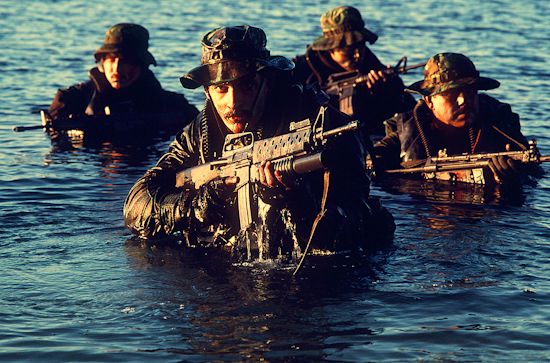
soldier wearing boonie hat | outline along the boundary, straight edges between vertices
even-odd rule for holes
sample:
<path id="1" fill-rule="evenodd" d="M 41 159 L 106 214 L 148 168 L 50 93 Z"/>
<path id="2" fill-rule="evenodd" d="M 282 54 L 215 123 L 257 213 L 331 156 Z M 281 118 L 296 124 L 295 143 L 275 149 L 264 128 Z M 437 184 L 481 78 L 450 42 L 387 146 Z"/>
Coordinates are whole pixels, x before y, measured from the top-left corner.
<path id="1" fill-rule="evenodd" d="M 258 181 L 253 183 L 252 210 L 259 214 L 253 216 L 254 223 L 245 229 L 238 225 L 238 204 L 235 199 L 237 190 L 244 190 L 237 177 L 217 178 L 195 189 L 192 185 L 181 188 L 175 187 L 175 174 L 197 165 L 215 161 L 221 157 L 226 137 L 245 131 L 251 133 L 256 141 L 290 132 L 293 123 L 308 119 L 312 122 L 319 120 L 328 129 L 347 124 L 349 119 L 333 108 L 324 106 L 327 96 L 313 88 L 305 89 L 300 85 L 291 83 L 290 72 L 295 65 L 285 57 L 272 55 L 266 47 L 267 39 L 263 30 L 249 25 L 216 28 L 202 38 L 201 65 L 191 70 L 180 78 L 183 87 L 193 89 L 203 86 L 206 97 L 205 105 L 200 115 L 178 135 L 158 164 L 137 181 L 127 197 L 124 209 L 126 226 L 135 234 L 145 238 L 156 238 L 179 231 L 186 235 L 190 244 L 202 244 L 205 236 L 209 245 L 231 250 L 237 260 L 245 257 L 239 254 L 245 249 L 243 237 L 252 231 L 265 239 L 263 255 L 272 258 L 291 255 L 299 243 L 302 251 L 310 233 L 322 199 L 323 172 L 306 174 L 296 178 L 276 172 L 269 161 L 256 166 Z M 369 183 L 364 163 L 366 157 L 360 138 L 355 134 L 342 135 L 334 147 L 345 155 L 331 171 L 331 205 L 317 227 L 323 231 L 314 244 L 321 249 L 325 243 L 335 246 L 350 248 L 347 243 L 372 243 L 372 237 L 377 234 L 392 234 L 395 227 L 391 215 L 379 206 L 370 210 L 364 197 Z M 347 236 L 340 241 L 342 246 L 335 242 L 335 236 Z"/>
<path id="2" fill-rule="evenodd" d="M 478 90 L 490 90 L 501 86 L 497 80 L 486 77 L 482 77 L 472 61 L 461 53 L 440 53 L 433 56 L 426 64 L 424 70 L 424 79 L 416 82 L 407 87 L 407 91 L 422 95 L 413 111 L 399 114 L 393 119 L 396 125 L 396 132 L 387 136 L 375 146 L 375 164 L 382 169 L 399 167 L 398 163 L 414 166 L 415 162 L 431 156 L 437 156 L 444 150 L 446 155 L 496 152 L 525 149 L 529 144 L 520 130 L 519 115 L 513 113 L 509 104 L 503 103 L 486 94 L 478 94 Z M 505 156 L 499 156 L 490 161 L 489 168 L 480 176 L 470 180 L 470 174 L 455 174 L 454 180 L 489 184 L 517 181 L 520 174 L 520 164 Z"/>
<path id="3" fill-rule="evenodd" d="M 323 34 L 314 40 L 312 44 L 308 46 L 306 54 L 298 56 L 293 60 L 296 64 L 296 68 L 293 73 L 297 80 L 307 85 L 317 82 L 325 90 L 329 89 L 328 82 L 331 76 L 336 78 L 345 72 L 349 72 L 349 76 L 368 76 L 367 81 L 363 84 L 357 86 L 353 95 L 331 94 L 331 104 L 352 117 L 361 121 L 365 124 L 364 129 L 366 133 L 383 133 L 384 128 L 382 122 L 398 112 L 402 112 L 415 106 L 413 96 L 404 93 L 404 85 L 398 76 L 385 74 L 381 71 L 386 68 L 366 45 L 375 43 L 378 37 L 375 33 L 367 29 L 360 13 L 356 8 L 349 6 L 339 6 L 323 14 L 320 19 Z"/>
<path id="4" fill-rule="evenodd" d="M 93 53 L 97 66 L 89 71 L 90 80 L 58 91 L 50 107 L 49 113 L 55 119 L 59 117 L 68 117 L 72 115 L 104 115 L 106 108 L 112 113 L 135 111 L 144 111 L 153 113 L 161 111 L 174 111 L 185 125 L 199 113 L 196 107 L 189 104 L 183 95 L 164 90 L 152 72 L 148 69 L 149 65 L 158 65 L 155 59 L 149 51 L 149 31 L 141 25 L 129 23 L 120 23 L 109 28 L 104 38 L 104 43 Z"/>
<path id="5" fill-rule="evenodd" d="M 272 56 L 266 46 L 267 41 L 264 31 L 258 28 L 246 25 L 235 27 L 224 27 L 215 29 L 207 33 L 203 38 L 201 43 L 202 47 L 201 66 L 190 71 L 179 79 L 183 87 L 193 89 L 202 85 L 207 86 L 233 81 L 239 78 L 261 70 L 267 67 L 271 67 L 283 71 L 288 71 L 294 69 L 294 64 L 288 59 L 282 56 Z"/>
<path id="6" fill-rule="evenodd" d="M 361 42 L 367 42 L 370 44 L 374 44 L 378 38 L 376 34 L 367 29 L 359 11 L 355 8 L 350 6 L 340 6 L 329 11 L 321 16 L 320 20 L 323 32 L 323 35 L 315 39 L 311 46 L 313 50 L 331 50 L 337 48 L 348 46 Z"/>
<path id="7" fill-rule="evenodd" d="M 263 114 L 262 103 L 266 101 L 268 92 L 275 83 L 275 77 L 267 70 L 283 72 L 293 70 L 294 64 L 290 60 L 282 56 L 272 56 L 266 47 L 267 39 L 262 29 L 246 25 L 241 26 L 223 27 L 212 30 L 204 36 L 201 43 L 202 47 L 201 66 L 193 69 L 179 79 L 183 87 L 193 89 L 204 85 L 207 99 L 211 101 L 215 109 L 214 116 L 226 126 L 227 130 L 234 133 L 256 128 Z M 245 77 L 248 81 L 258 83 L 258 92 L 245 98 L 248 100 L 235 105 L 226 105 L 216 100 L 223 93 L 217 92 L 217 88 L 209 88 L 217 85 L 239 81 Z M 272 123 L 263 122 L 262 127 L 274 127 Z M 257 82 L 253 78 L 261 77 Z"/>
<path id="8" fill-rule="evenodd" d="M 424 96 L 429 97 L 436 95 L 451 89 L 468 86 L 473 86 L 479 90 L 491 90 L 499 87 L 500 83 L 493 79 L 480 76 L 472 61 L 464 55 L 455 53 L 441 53 L 432 57 L 426 64 L 424 68 L 424 79 L 414 83 L 406 89 L 410 92 L 420 94 Z"/>
<path id="9" fill-rule="evenodd" d="M 128 23 L 121 23 L 111 27 L 107 32 L 102 46 L 94 52 L 94 56 L 101 69 L 101 64 L 106 54 L 115 53 L 121 54 L 132 61 L 146 67 L 152 64 L 157 67 L 157 63 L 152 54 L 148 51 L 149 41 L 149 33 L 147 29 L 140 25 Z"/>

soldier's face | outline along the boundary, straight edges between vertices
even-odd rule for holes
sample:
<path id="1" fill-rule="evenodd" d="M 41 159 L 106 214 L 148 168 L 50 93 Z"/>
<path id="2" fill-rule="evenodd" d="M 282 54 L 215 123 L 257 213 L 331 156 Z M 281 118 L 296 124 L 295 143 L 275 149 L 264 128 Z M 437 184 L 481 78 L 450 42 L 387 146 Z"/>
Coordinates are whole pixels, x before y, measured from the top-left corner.
<path id="1" fill-rule="evenodd" d="M 424 97 L 424 99 L 436 118 L 445 124 L 456 127 L 470 127 L 475 121 L 479 113 L 479 104 L 477 87 L 462 87 L 448 90 L 437 95 L 429 97 Z"/>
<path id="2" fill-rule="evenodd" d="M 265 108 L 267 95 L 269 88 L 266 81 L 266 77 L 257 72 L 232 81 L 216 85 L 209 86 L 204 90 L 208 93 L 219 116 L 229 131 L 233 133 L 239 133 L 248 130 L 253 130 L 262 116 Z"/>
<path id="3" fill-rule="evenodd" d="M 121 54 L 112 53 L 105 56 L 103 63 L 104 72 L 107 79 L 114 89 L 122 89 L 130 86 L 136 82 L 140 77 L 144 67 L 124 58 Z"/>
<path id="4" fill-rule="evenodd" d="M 364 42 L 360 42 L 349 46 L 336 48 L 330 51 L 331 58 L 343 68 L 347 71 L 355 70 L 359 68 L 363 61 L 366 50 L 366 46 Z"/>

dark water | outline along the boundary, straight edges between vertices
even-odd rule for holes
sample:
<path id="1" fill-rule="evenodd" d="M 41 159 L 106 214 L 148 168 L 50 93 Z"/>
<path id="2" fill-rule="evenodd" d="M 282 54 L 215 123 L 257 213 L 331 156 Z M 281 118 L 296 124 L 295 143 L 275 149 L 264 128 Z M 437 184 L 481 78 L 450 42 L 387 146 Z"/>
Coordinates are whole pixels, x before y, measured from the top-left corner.
<path id="1" fill-rule="evenodd" d="M 272 53 L 294 57 L 320 33 L 318 19 L 322 13 L 342 3 L 334 1 L 166 1 L 0 0 L 0 141 L 0 360 L 8 362 L 183 362 L 228 361 L 457 362 L 550 362 L 550 202 L 547 176 L 514 198 L 464 188 L 452 190 L 436 185 L 383 183 L 373 185 L 373 194 L 381 197 L 396 219 L 397 231 L 392 249 L 367 258 L 311 258 L 296 278 L 286 266 L 231 267 L 204 252 L 135 241 L 123 225 L 122 204 L 129 188 L 164 152 L 169 140 L 127 149 L 107 144 L 92 148 L 56 149 L 40 130 L 14 134 L 12 126 L 39 124 L 39 110 L 48 106 L 58 88 L 84 81 L 108 26 L 127 21 L 143 24 L 151 33 L 151 50 L 160 65 L 153 70 L 166 89 L 181 91 L 177 77 L 198 64 L 199 40 L 205 32 L 220 25 L 248 23 L 265 28 Z M 369 28 L 381 36 L 372 49 L 386 64 L 395 64 L 405 54 L 411 64 L 423 62 L 437 52 L 452 51 L 469 55 L 484 75 L 498 79 L 503 85 L 490 94 L 510 103 L 521 116 L 524 135 L 536 139 L 544 156 L 550 154 L 548 125 L 550 77 L 549 6 L 547 0 L 520 2 L 508 0 L 443 2 L 431 0 L 350 2 L 361 10 Z M 200 91 L 185 91 L 186 96 L 200 108 L 204 98 Z M 406 84 L 421 79 L 420 71 L 403 76 Z"/>

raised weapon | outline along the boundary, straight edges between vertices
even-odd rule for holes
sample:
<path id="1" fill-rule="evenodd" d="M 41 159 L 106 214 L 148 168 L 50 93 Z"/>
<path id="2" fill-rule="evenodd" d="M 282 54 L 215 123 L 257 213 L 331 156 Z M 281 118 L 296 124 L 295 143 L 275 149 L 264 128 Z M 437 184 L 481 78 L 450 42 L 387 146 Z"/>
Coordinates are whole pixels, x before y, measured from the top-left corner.
<path id="1" fill-rule="evenodd" d="M 368 80 L 368 75 L 362 75 L 358 70 L 354 70 L 330 75 L 322 90 L 330 96 L 337 96 L 341 99 L 350 96 L 356 86 L 361 84 L 365 84 Z M 405 74 L 409 70 L 424 66 L 426 62 L 407 67 L 407 57 L 403 57 L 397 64 L 395 67 L 388 68 L 380 70 L 385 74 L 390 75 Z"/>
<path id="2" fill-rule="evenodd" d="M 302 121 L 291 124 L 289 133 L 261 140 L 254 140 L 254 133 L 248 132 L 227 135 L 225 140 L 221 157 L 214 161 L 186 169 L 178 173 L 176 177 L 176 187 L 192 186 L 196 189 L 211 180 L 218 178 L 238 176 L 236 187 L 240 229 L 248 234 L 246 238 L 248 259 L 251 259 L 251 243 L 257 238 L 253 232 L 249 232 L 253 223 L 253 215 L 257 206 L 253 205 L 252 186 L 257 180 L 259 164 L 263 161 L 271 161 L 274 170 L 283 172 L 295 177 L 317 170 L 328 168 L 335 163 L 335 154 L 327 152 L 326 146 L 330 138 L 359 129 L 359 124 L 356 120 L 344 126 L 324 131 L 322 125 L 312 124 L 308 118 Z M 262 259 L 262 249 L 258 248 L 259 258 Z"/>
<path id="3" fill-rule="evenodd" d="M 353 98 L 358 85 L 366 84 L 368 80 L 368 74 L 362 74 L 357 70 L 356 70 L 332 74 L 327 81 L 322 87 L 323 91 L 330 97 L 338 99 L 339 106 L 339 110 L 351 116 L 355 114 Z M 385 74 L 390 75 L 405 74 L 409 70 L 424 66 L 426 62 L 407 67 L 407 57 L 403 57 L 397 64 L 395 67 L 386 68 L 381 70 Z"/>

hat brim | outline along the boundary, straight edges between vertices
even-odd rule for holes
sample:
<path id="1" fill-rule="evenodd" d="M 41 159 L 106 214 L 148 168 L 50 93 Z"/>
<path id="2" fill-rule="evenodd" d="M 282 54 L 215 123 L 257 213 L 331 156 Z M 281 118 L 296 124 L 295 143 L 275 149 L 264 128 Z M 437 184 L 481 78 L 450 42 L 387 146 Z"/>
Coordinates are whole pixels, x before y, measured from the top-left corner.
<path id="1" fill-rule="evenodd" d="M 97 63 L 102 58 L 105 54 L 114 53 L 120 53 L 128 56 L 148 66 L 148 65 L 152 64 L 157 67 L 157 63 L 152 54 L 147 50 L 143 52 L 137 53 L 134 51 L 130 51 L 119 46 L 114 44 L 105 44 L 93 53 Z"/>
<path id="2" fill-rule="evenodd" d="M 311 46 L 313 50 L 327 51 L 333 49 L 352 45 L 362 41 L 367 42 L 370 44 L 374 44 L 379 37 L 374 33 L 365 28 L 359 30 L 351 31 L 347 31 L 330 37 L 326 37 L 325 35 L 319 37 L 315 39 Z"/>
<path id="3" fill-rule="evenodd" d="M 494 79 L 486 77 L 470 77 L 447 82 L 434 86 L 426 84 L 425 80 L 416 82 L 406 88 L 405 91 L 428 97 L 434 96 L 448 90 L 467 86 L 474 85 L 479 90 L 489 90 L 497 88 L 500 86 L 500 82 Z"/>
<path id="4" fill-rule="evenodd" d="M 191 89 L 195 89 L 201 86 L 209 86 L 233 81 L 245 76 L 256 72 L 267 67 L 272 67 L 284 71 L 288 71 L 294 69 L 294 63 L 286 57 L 280 56 L 273 56 L 266 60 L 217 61 L 210 64 L 205 64 L 193 69 L 180 78 L 180 82 L 184 88 Z"/>

